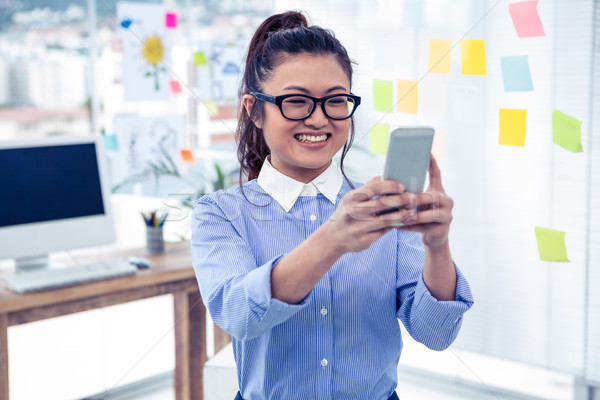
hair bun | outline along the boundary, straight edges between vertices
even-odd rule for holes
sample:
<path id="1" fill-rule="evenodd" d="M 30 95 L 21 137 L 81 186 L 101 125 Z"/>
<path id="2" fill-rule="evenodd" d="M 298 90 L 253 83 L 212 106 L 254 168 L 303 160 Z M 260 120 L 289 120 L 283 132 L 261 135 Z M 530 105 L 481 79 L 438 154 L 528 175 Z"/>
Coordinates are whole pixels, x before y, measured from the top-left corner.
<path id="1" fill-rule="evenodd" d="M 259 43 L 264 41 L 273 34 L 279 31 L 297 28 L 300 27 L 308 27 L 308 22 L 304 14 L 298 11 L 288 11 L 283 13 L 273 15 L 267 18 L 257 29 L 255 36 L 251 42 L 258 44 Z"/>

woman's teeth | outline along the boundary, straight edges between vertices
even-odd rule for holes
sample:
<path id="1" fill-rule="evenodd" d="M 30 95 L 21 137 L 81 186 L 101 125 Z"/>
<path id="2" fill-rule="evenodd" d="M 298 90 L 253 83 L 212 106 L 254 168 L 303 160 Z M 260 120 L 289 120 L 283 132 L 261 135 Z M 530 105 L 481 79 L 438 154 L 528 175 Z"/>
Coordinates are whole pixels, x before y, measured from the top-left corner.
<path id="1" fill-rule="evenodd" d="M 312 143 L 321 142 L 327 140 L 328 135 L 327 134 L 319 135 L 314 135 L 298 134 L 294 137 L 298 140 L 302 142 L 308 142 Z"/>

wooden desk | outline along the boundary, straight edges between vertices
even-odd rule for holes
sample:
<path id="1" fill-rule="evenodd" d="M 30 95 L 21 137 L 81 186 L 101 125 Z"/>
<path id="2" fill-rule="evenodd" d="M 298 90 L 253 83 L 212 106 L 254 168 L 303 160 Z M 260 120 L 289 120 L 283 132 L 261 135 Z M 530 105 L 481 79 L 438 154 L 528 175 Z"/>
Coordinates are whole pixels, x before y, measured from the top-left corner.
<path id="1" fill-rule="evenodd" d="M 9 396 L 7 331 L 8 327 L 35 321 L 171 293 L 174 297 L 175 345 L 175 391 L 177 400 L 203 400 L 202 370 L 206 359 L 205 309 L 200 296 L 192 265 L 189 243 L 184 243 L 166 246 L 165 254 L 148 256 L 151 262 L 151 268 L 137 271 L 136 275 L 29 294 L 17 294 L 6 288 L 4 282 L 0 279 L 0 399 L 8 400 Z M 126 257 L 132 254 L 144 254 L 144 250 L 137 250 L 106 254 L 105 258 L 118 257 Z M 10 271 L 1 277 L 14 272 Z"/>

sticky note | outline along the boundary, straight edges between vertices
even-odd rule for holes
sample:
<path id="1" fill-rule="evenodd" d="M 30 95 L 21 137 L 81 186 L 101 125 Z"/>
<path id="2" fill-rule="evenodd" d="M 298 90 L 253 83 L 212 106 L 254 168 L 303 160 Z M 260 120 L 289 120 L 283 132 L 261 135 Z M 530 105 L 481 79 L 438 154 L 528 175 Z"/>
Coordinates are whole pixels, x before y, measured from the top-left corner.
<path id="1" fill-rule="evenodd" d="M 428 71 L 433 73 L 446 74 L 450 74 L 451 64 L 451 59 L 452 39 L 429 39 L 429 48 Z"/>
<path id="2" fill-rule="evenodd" d="M 397 111 L 415 114 L 417 114 L 418 106 L 418 81 L 399 80 L 397 86 L 398 92 L 398 96 Z"/>
<path id="3" fill-rule="evenodd" d="M 482 122 L 482 117 L 485 113 L 484 104 L 484 97 L 477 86 L 457 85 L 451 85 L 451 101 L 449 102 L 453 121 L 464 123 L 475 124 Z"/>
<path id="4" fill-rule="evenodd" d="M 205 56 L 203 52 L 195 52 L 194 55 L 194 59 L 195 65 L 199 66 L 200 65 L 207 65 L 208 63 Z"/>
<path id="5" fill-rule="evenodd" d="M 528 56 L 504 56 L 500 58 L 503 79 L 504 89 L 507 92 L 514 92 L 533 91 L 533 87 L 528 60 Z"/>
<path id="6" fill-rule="evenodd" d="M 108 151 L 117 151 L 118 149 L 118 143 L 116 135 L 112 134 L 113 135 L 104 135 L 103 137 L 105 148 Z"/>
<path id="7" fill-rule="evenodd" d="M 515 109 L 500 109 L 499 114 L 500 119 L 499 123 L 500 127 L 499 144 L 506 145 L 518 146 L 525 147 L 526 125 L 526 114 L 527 110 Z"/>
<path id="8" fill-rule="evenodd" d="M 509 12 L 519 38 L 536 37 L 545 36 L 545 32 L 537 9 L 538 1 L 522 1 L 524 2 L 513 3 L 509 4 Z"/>
<path id="9" fill-rule="evenodd" d="M 180 152 L 182 158 L 184 162 L 189 163 L 194 163 L 195 161 L 195 157 L 194 159 L 193 153 L 191 149 L 181 149 Z"/>
<path id="10" fill-rule="evenodd" d="M 553 142 L 558 145 L 572 152 L 577 153 L 583 152 L 581 141 L 581 128 L 582 122 L 555 109 L 554 108 L 552 115 Z"/>
<path id="11" fill-rule="evenodd" d="M 165 15 L 165 26 L 172 29 L 177 27 L 177 21 L 178 23 L 177 14 L 173 12 L 167 12 Z"/>
<path id="12" fill-rule="evenodd" d="M 544 261 L 561 262 L 570 262 L 567 256 L 565 241 L 564 242 L 565 232 L 535 226 L 535 231 L 537 242 L 540 260 Z"/>
<path id="13" fill-rule="evenodd" d="M 440 82 L 425 80 L 419 83 L 419 91 L 420 111 L 424 114 L 439 117 L 445 117 L 447 110 L 448 84 Z"/>
<path id="14" fill-rule="evenodd" d="M 176 80 L 171 80 L 170 82 L 171 90 L 173 94 L 177 94 L 182 92 L 182 90 L 180 82 Z"/>
<path id="15" fill-rule="evenodd" d="M 386 154 L 389 138 L 390 124 L 375 124 L 371 129 L 369 133 L 370 139 L 370 149 L 371 153 L 376 154 Z"/>
<path id="16" fill-rule="evenodd" d="M 213 100 L 207 100 L 203 101 L 203 103 L 206 107 L 208 111 L 210 116 L 215 117 L 219 115 L 219 110 L 217 105 L 215 101 Z"/>
<path id="17" fill-rule="evenodd" d="M 393 88 L 392 81 L 382 80 L 373 80 L 373 91 L 374 107 L 376 111 L 380 111 L 389 112 L 393 110 Z"/>
<path id="18" fill-rule="evenodd" d="M 122 28 L 127 29 L 130 27 L 133 22 L 130 18 L 126 18 L 122 20 L 121 20 L 120 24 Z"/>
<path id="19" fill-rule="evenodd" d="M 486 75 L 486 67 L 485 44 L 484 40 L 479 40 L 465 39 L 460 41 L 461 65 L 462 74 L 469 75 Z"/>
<path id="20" fill-rule="evenodd" d="M 414 28 L 419 29 L 427 28 L 426 15 L 426 7 L 425 0 L 403 0 L 404 10 L 404 20 L 407 26 Z"/>

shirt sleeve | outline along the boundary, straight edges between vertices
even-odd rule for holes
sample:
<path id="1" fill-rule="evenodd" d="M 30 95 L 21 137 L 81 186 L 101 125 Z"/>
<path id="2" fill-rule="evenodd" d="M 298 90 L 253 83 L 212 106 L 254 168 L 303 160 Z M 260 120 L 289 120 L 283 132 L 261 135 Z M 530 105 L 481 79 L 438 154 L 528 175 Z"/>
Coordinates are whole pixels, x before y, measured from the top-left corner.
<path id="1" fill-rule="evenodd" d="M 457 281 L 455 299 L 451 301 L 439 301 L 433 297 L 423 280 L 422 270 L 424 262 L 424 250 L 420 234 L 410 234 L 410 237 L 398 241 L 398 279 L 397 292 L 399 305 L 397 309 L 397 317 L 401 320 L 412 337 L 417 341 L 434 350 L 443 350 L 449 347 L 457 336 L 461 326 L 463 314 L 472 306 L 474 301 L 467 280 L 454 263 Z"/>
<path id="2" fill-rule="evenodd" d="M 214 322 L 238 340 L 248 340 L 256 337 L 285 321 L 310 303 L 312 296 L 312 292 L 299 304 L 291 305 L 271 297 L 271 270 L 284 255 L 280 255 L 261 265 L 257 265 L 249 244 L 240 234 L 226 214 L 210 197 L 204 197 L 195 204 L 192 220 L 192 231 L 191 246 L 193 265 L 202 298 Z"/>

